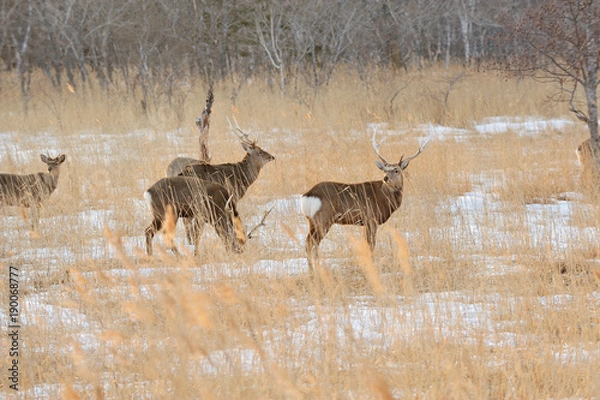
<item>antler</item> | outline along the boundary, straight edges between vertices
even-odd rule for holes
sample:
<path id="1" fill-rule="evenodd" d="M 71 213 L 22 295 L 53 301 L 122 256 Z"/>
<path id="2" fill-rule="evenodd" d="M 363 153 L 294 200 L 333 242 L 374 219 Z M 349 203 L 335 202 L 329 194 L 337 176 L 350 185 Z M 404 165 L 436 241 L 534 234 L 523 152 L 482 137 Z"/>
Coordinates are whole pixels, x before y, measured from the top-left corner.
<path id="1" fill-rule="evenodd" d="M 418 156 L 425 148 L 430 142 L 433 136 L 434 132 L 434 131 L 431 125 L 430 126 L 430 134 L 425 143 L 423 143 L 415 154 L 403 160 L 403 155 L 400 159 L 399 163 L 402 169 L 406 168 L 408 166 L 409 162 Z"/>
<path id="2" fill-rule="evenodd" d="M 253 233 L 259 228 L 262 226 L 266 226 L 265 221 L 268 215 L 271 213 L 275 206 L 274 206 L 269 209 L 269 210 L 265 212 L 262 218 L 259 223 L 250 230 L 246 235 L 248 239 L 251 239 L 253 237 Z"/>
<path id="3" fill-rule="evenodd" d="M 241 142 L 250 145 L 254 144 L 253 140 L 249 139 L 249 135 L 243 131 L 242 130 L 237 122 L 237 121 L 234 116 L 233 119 L 235 123 L 235 128 L 232 124 L 228 117 L 227 119 L 231 130 L 235 135 L 236 135 Z"/>
<path id="4" fill-rule="evenodd" d="M 391 164 L 379 153 L 379 146 L 385 141 L 385 137 L 379 144 L 376 142 L 377 126 L 376 128 L 375 126 L 374 131 L 372 138 L 372 144 L 373 148 L 376 153 L 376 154 L 380 159 L 386 166 Z"/>

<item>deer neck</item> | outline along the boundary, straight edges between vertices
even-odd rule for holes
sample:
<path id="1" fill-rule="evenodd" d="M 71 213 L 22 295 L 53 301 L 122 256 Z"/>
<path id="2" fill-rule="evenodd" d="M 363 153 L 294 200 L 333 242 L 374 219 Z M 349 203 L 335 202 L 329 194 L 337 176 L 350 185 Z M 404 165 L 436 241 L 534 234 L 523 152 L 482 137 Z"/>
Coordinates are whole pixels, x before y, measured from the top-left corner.
<path id="1" fill-rule="evenodd" d="M 262 166 L 259 162 L 252 160 L 251 156 L 248 153 L 244 158 L 240 164 L 243 171 L 243 175 L 249 186 L 257 179 L 260 172 Z"/>
<path id="2" fill-rule="evenodd" d="M 402 201 L 403 191 L 403 186 L 395 187 L 389 184 L 384 181 L 380 181 L 382 182 L 381 191 L 385 197 L 389 199 L 391 204 L 397 207 L 399 207 Z"/>
<path id="3" fill-rule="evenodd" d="M 60 173 L 60 169 L 59 168 L 55 168 L 50 171 L 51 172 L 46 173 L 42 173 L 41 172 L 40 177 L 43 183 L 48 189 L 49 194 L 53 192 L 56 188 L 58 183 Z"/>

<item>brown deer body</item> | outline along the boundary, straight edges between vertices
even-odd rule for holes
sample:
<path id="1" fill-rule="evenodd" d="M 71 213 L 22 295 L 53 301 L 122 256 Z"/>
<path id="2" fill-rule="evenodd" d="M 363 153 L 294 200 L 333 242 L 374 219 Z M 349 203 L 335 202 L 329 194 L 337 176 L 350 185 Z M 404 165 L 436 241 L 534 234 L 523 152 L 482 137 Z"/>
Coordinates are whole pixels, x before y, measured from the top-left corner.
<path id="1" fill-rule="evenodd" d="M 65 160 L 67 156 L 63 155 L 53 158 L 41 154 L 41 160 L 48 165 L 48 172 L 24 175 L 8 174 L 0 174 L 0 205 L 17 206 L 31 208 L 32 212 L 31 223 L 32 221 L 32 230 L 36 228 L 39 216 L 39 207 L 55 190 L 58 183 L 60 172 L 60 166 Z"/>
<path id="2" fill-rule="evenodd" d="M 198 224 L 210 223 L 229 251 L 241 252 L 246 241 L 246 235 L 234 201 L 229 193 L 222 185 L 192 177 L 178 177 L 162 178 L 144 193 L 144 197 L 149 207 L 153 217 L 151 224 L 145 231 L 147 254 L 152 255 L 152 240 L 154 236 L 163 226 L 168 216 L 169 209 L 174 210 L 174 228 L 178 218 L 191 218 Z M 199 236 L 195 236 L 194 241 L 196 255 L 198 248 Z M 177 253 L 177 249 L 173 245 L 172 250 Z"/>
<path id="3" fill-rule="evenodd" d="M 240 162 L 235 163 L 211 164 L 185 157 L 178 157 L 170 163 L 167 169 L 167 175 L 172 176 L 178 171 L 178 175 L 196 177 L 201 179 L 215 182 L 225 187 L 229 193 L 233 195 L 233 199 L 236 203 L 242 199 L 249 187 L 256 181 L 262 168 L 268 163 L 276 159 L 272 155 L 259 147 L 255 141 L 249 139 L 247 135 L 237 128 L 241 133 L 238 137 L 246 154 Z M 186 234 L 190 242 L 194 241 L 202 232 L 203 224 L 193 223 L 186 221 Z M 180 166 L 185 163 L 183 167 Z"/>
<path id="4" fill-rule="evenodd" d="M 167 177 L 177 176 L 181 175 L 185 167 L 192 164 L 197 164 L 208 163 L 204 161 L 190 157 L 178 157 L 169 163 L 167 170 Z"/>
<path id="5" fill-rule="evenodd" d="M 226 187 L 236 201 L 239 201 L 243 197 L 250 186 L 256 181 L 263 166 L 274 159 L 272 155 L 255 145 L 245 148 L 247 153 L 241 162 L 233 163 L 214 164 L 198 163 L 193 163 L 186 166 L 181 173 L 182 176 L 192 176 L 218 183 Z"/>
<path id="6" fill-rule="evenodd" d="M 308 220 L 309 230 L 306 241 L 306 248 L 310 267 L 312 270 L 312 262 L 317 256 L 317 249 L 319 244 L 334 224 L 364 226 L 366 239 L 372 251 L 375 247 L 378 226 L 386 222 L 395 211 L 401 206 L 403 193 L 403 173 L 410 161 L 420 154 L 428 143 L 431 137 L 426 141 L 414 155 L 406 159 L 400 158 L 399 163 L 390 163 L 379 154 L 378 145 L 375 140 L 376 131 L 371 142 L 381 161 L 376 161 L 376 166 L 386 174 L 383 180 L 351 184 L 332 182 L 322 182 L 317 184 L 301 197 L 301 210 Z"/>

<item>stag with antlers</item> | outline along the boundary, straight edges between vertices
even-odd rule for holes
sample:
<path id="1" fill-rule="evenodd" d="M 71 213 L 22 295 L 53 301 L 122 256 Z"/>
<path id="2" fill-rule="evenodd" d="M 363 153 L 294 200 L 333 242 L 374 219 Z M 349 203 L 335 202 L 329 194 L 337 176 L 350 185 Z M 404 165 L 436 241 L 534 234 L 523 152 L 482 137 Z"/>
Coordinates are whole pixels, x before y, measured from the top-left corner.
<path id="1" fill-rule="evenodd" d="M 229 122 L 231 130 L 238 138 L 242 147 L 246 152 L 245 157 L 239 162 L 235 163 L 213 164 L 198 161 L 189 163 L 181 169 L 178 175 L 192 177 L 196 177 L 201 179 L 215 182 L 225 187 L 233 196 L 233 200 L 237 202 L 243 197 L 250 186 L 256 181 L 262 168 L 268 163 L 276 159 L 272 155 L 258 146 L 256 140 L 251 140 L 248 134 L 241 130 L 237 122 L 235 127 Z M 189 242 L 195 242 L 197 236 L 201 235 L 202 231 L 202 224 L 199 225 L 186 220 L 185 224 L 187 237 Z M 177 168 L 171 168 L 170 164 L 168 170 L 168 175 L 177 173 Z M 200 226 L 199 231 L 195 230 Z M 173 164 L 177 159 L 172 162 Z"/>
<path id="2" fill-rule="evenodd" d="M 378 226 L 386 222 L 390 217 L 401 205 L 403 193 L 403 171 L 408 167 L 409 163 L 419 155 L 430 142 L 433 132 L 415 154 L 407 158 L 401 157 L 397 163 L 390 163 L 380 154 L 375 129 L 372 139 L 372 145 L 379 159 L 375 161 L 376 166 L 386 174 L 383 180 L 351 184 L 327 181 L 318 183 L 301 197 L 301 210 L 308 220 L 309 230 L 306 241 L 306 249 L 311 272 L 313 262 L 318 256 L 318 245 L 334 224 L 364 226 L 367 243 L 373 251 L 376 244 L 376 235 Z"/>

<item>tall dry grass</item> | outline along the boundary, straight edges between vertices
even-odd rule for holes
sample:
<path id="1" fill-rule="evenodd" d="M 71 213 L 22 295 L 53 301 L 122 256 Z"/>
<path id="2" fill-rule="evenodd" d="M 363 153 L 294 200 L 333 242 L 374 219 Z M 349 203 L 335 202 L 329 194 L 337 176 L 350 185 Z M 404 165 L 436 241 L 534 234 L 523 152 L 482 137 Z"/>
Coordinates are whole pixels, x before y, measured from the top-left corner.
<path id="1" fill-rule="evenodd" d="M 241 159 L 244 153 L 227 130 L 226 116 L 234 116 L 277 160 L 266 166 L 239 206 L 249 226 L 271 205 L 276 205 L 267 225 L 242 255 L 229 255 L 208 227 L 201 244 L 201 258 L 160 252 L 161 237 L 156 237 L 157 257 L 147 258 L 143 251 L 143 229 L 151 222 L 140 195 L 164 173 L 167 163 L 177 155 L 194 155 L 199 151 L 192 124 L 204 104 L 205 86 L 190 86 L 180 109 L 171 111 L 163 103 L 146 115 L 129 95 L 91 90 L 58 96 L 38 81 L 26 115 L 18 92 L 7 83 L 0 101 L 0 134 L 3 138 L 0 171 L 25 173 L 42 170 L 37 153 L 50 151 L 67 153 L 58 188 L 42 211 L 41 238 L 30 237 L 17 209 L 2 209 L 1 276 L 5 283 L 9 264 L 21 267 L 23 307 L 22 398 L 477 398 L 599 398 L 598 370 L 600 333 L 596 234 L 600 216 L 597 204 L 579 196 L 574 148 L 587 135 L 579 125 L 526 137 L 515 134 L 477 134 L 473 124 L 495 115 L 564 117 L 566 107 L 545 102 L 552 89 L 529 80 L 515 81 L 490 73 L 432 69 L 396 75 L 380 72 L 367 83 L 350 74 L 338 73 L 330 85 L 317 93 L 302 87 L 282 100 L 277 89 L 260 80 L 223 82 L 216 86 L 210 143 L 215 163 Z M 306 226 L 292 199 L 320 180 L 358 181 L 382 178 L 375 166 L 367 124 L 380 123 L 383 131 L 404 131 L 389 136 L 380 151 L 392 160 L 417 148 L 422 125 L 432 122 L 464 130 L 465 140 L 437 139 L 408 167 L 404 205 L 380 230 L 373 261 L 357 227 L 334 227 L 322 244 L 318 275 L 310 278 L 302 261 Z M 571 225 L 591 234 L 562 238 L 558 249 L 552 236 L 558 205 L 566 199 L 574 202 Z M 530 212 L 538 206 L 550 236 L 533 239 Z M 176 242 L 187 252 L 180 227 Z M 481 201 L 481 209 L 473 210 L 466 201 Z M 7 304 L 4 290 L 0 302 Z"/>

